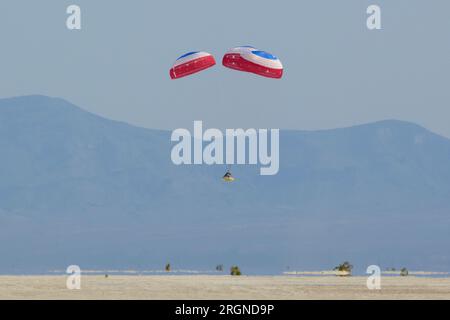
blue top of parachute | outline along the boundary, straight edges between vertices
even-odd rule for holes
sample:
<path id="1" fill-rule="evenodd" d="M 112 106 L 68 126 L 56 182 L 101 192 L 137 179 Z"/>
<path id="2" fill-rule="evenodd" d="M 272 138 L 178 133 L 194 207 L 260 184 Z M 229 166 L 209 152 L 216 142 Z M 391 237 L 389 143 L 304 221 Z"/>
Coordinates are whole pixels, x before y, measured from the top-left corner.
<path id="1" fill-rule="evenodd" d="M 178 60 L 188 56 L 199 52 L 200 51 L 191 51 L 193 52 L 189 52 L 185 54 L 184 54 L 177 59 Z"/>
<path id="2" fill-rule="evenodd" d="M 267 52 L 258 50 L 254 50 L 256 51 L 252 51 L 252 53 L 263 58 L 272 60 L 276 60 L 279 59 L 275 56 Z"/>

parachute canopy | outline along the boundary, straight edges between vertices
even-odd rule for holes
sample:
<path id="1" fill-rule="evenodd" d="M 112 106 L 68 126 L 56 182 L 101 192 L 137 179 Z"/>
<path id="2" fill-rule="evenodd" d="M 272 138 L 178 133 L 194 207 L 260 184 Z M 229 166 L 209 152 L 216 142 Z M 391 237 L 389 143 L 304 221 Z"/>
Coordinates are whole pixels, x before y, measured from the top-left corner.
<path id="1" fill-rule="evenodd" d="M 229 50 L 223 57 L 222 63 L 225 67 L 236 70 L 253 73 L 261 76 L 278 79 L 282 77 L 283 73 L 283 67 L 281 61 L 275 56 L 269 53 L 262 51 L 250 46 L 241 46 Z"/>
<path id="2" fill-rule="evenodd" d="M 214 57 L 210 54 L 206 52 L 190 52 L 183 55 L 178 58 L 175 62 L 173 66 L 170 70 L 170 75 L 171 79 L 176 79 L 184 77 L 201 71 L 211 67 L 216 64 Z"/>

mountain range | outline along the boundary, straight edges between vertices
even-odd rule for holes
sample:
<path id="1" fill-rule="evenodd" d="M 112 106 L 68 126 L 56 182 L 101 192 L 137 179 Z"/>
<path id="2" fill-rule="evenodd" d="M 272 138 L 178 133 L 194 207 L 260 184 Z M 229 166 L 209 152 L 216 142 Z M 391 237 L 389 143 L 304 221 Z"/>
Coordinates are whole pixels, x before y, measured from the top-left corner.
<path id="1" fill-rule="evenodd" d="M 136 127 L 125 123 L 106 119 L 88 112 L 62 99 L 35 95 L 0 100 L 0 273 L 39 273 L 76 264 L 85 269 L 148 269 L 161 268 L 169 261 L 174 268 L 209 270 L 220 264 L 238 264 L 246 274 L 275 274 L 287 270 L 328 269 L 347 259 L 362 273 L 371 264 L 389 267 L 442 271 L 450 270 L 450 140 L 415 124 L 396 120 L 388 120 L 345 128 L 316 131 L 280 130 L 280 171 L 274 176 L 259 176 L 259 166 L 249 165 L 233 166 L 236 182 L 224 183 L 221 179 L 226 167 L 222 165 L 174 165 L 171 160 L 171 132 Z"/>

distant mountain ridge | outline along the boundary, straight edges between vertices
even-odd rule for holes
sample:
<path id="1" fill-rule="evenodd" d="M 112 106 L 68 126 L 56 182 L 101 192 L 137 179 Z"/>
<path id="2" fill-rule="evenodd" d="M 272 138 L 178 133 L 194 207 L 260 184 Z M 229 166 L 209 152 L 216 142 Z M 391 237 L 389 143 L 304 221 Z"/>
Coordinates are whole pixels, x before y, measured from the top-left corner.
<path id="1" fill-rule="evenodd" d="M 239 264 L 245 273 L 280 273 L 288 266 L 297 269 L 317 269 L 330 268 L 346 259 L 362 270 L 369 264 L 384 266 L 449 271 L 450 264 L 450 141 L 415 124 L 394 120 L 384 121 L 347 128 L 316 131 L 280 131 L 280 173 L 275 176 L 260 176 L 258 166 L 234 166 L 237 182 L 225 185 L 220 179 L 225 166 L 174 166 L 170 159 L 170 132 L 140 128 L 91 114 L 64 100 L 42 96 L 0 99 L 0 272 L 40 272 L 76 264 L 86 268 L 157 268 L 170 261 L 174 267 L 207 269 L 219 264 Z"/>

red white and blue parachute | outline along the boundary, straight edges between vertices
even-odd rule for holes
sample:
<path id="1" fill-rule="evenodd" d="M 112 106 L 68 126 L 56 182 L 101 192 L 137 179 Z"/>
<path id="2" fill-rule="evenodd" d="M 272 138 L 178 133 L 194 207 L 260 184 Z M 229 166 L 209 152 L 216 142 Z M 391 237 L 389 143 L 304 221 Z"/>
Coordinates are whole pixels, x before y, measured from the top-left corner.
<path id="1" fill-rule="evenodd" d="M 200 52 L 190 52 L 183 55 L 178 58 L 170 70 L 170 75 L 171 79 L 176 79 L 184 77 L 201 71 L 211 67 L 216 64 L 214 57 L 210 54 L 206 52 Z"/>
<path id="2" fill-rule="evenodd" d="M 282 77 L 283 73 L 283 66 L 280 60 L 275 56 L 269 53 L 262 51 L 250 46 L 241 46 L 229 50 L 223 57 L 222 63 L 225 67 L 240 71 L 253 73 L 261 76 L 278 79 Z"/>

